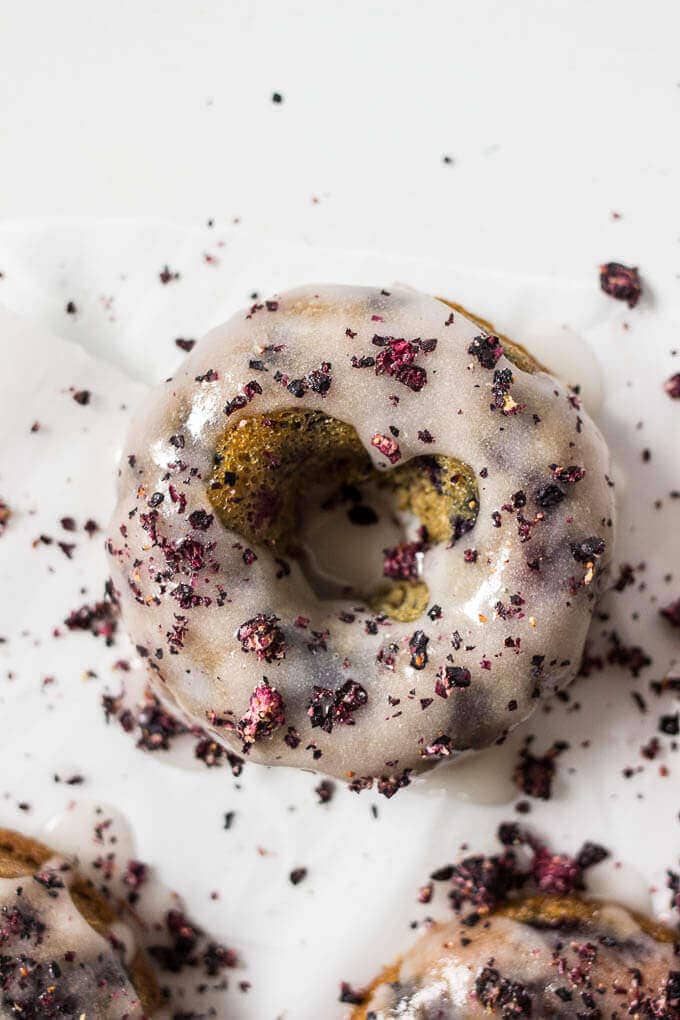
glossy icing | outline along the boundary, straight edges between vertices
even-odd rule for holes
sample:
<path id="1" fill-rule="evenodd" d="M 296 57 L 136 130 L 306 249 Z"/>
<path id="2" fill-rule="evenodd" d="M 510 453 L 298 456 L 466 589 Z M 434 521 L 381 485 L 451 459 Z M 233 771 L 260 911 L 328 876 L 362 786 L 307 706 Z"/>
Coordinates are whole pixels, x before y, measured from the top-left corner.
<path id="1" fill-rule="evenodd" d="M 135 954 L 134 934 L 123 922 L 115 922 L 105 935 L 95 931 L 78 910 L 69 891 L 75 877 L 73 865 L 63 857 L 52 857 L 34 874 L 0 878 L 0 1018 L 98 1017 L 102 1020 L 132 1020 L 146 1015 L 126 970 Z"/>
<path id="2" fill-rule="evenodd" d="M 598 430 L 567 387 L 545 372 L 525 373 L 501 354 L 490 368 L 469 350 L 480 326 L 433 298 L 410 290 L 327 286 L 302 288 L 240 313 L 212 332 L 194 350 L 175 377 L 156 389 L 134 424 L 121 462 L 118 505 L 109 532 L 110 566 L 127 628 L 161 690 L 192 719 L 237 751 L 244 748 L 244 727 L 255 716 L 266 724 L 249 726 L 245 745 L 252 761 L 312 768 L 363 784 L 378 776 L 389 794 L 405 775 L 464 750 L 489 746 L 533 711 L 538 699 L 571 681 L 577 670 L 595 598 L 610 561 L 613 538 L 613 505 L 607 448 Z M 460 542 L 434 545 L 424 555 L 421 572 L 429 587 L 429 606 L 442 609 L 407 624 L 375 616 L 354 599 L 319 599 L 295 559 L 282 566 L 264 546 L 245 562 L 243 541 L 213 514 L 205 487 L 213 472 L 215 450 L 224 431 L 249 417 L 294 408 L 319 411 L 353 427 L 378 472 L 423 455 L 453 456 L 473 468 L 481 500 L 476 526 Z M 436 346 L 415 358 L 427 381 L 417 390 L 390 374 L 352 367 L 352 359 L 377 354 L 374 338 L 436 339 Z M 332 733 L 312 724 L 309 711 L 315 685 L 331 697 L 352 681 L 365 692 L 344 719 L 336 712 Z M 263 618 L 276 631 L 275 655 L 239 628 Z M 285 385 L 322 370 L 332 381 L 322 393 L 308 384 L 299 398 Z M 548 485 L 561 489 L 559 505 L 542 507 L 537 496 Z M 427 653 L 414 667 L 413 644 L 418 633 Z M 586 472 L 574 482 L 558 471 L 575 465 Z M 459 687 L 448 668 L 469 673 L 469 685 Z M 175 593 L 181 583 L 192 606 L 181 606 Z M 478 550 L 475 563 L 463 557 L 468 545 Z M 595 556 L 587 542 L 601 543 Z"/>

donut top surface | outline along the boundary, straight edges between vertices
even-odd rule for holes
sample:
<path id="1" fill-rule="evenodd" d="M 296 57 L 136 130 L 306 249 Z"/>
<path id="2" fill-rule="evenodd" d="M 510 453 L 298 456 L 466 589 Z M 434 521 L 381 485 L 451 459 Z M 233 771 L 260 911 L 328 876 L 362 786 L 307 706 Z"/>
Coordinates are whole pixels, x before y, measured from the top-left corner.
<path id="1" fill-rule="evenodd" d="M 566 897 L 553 900 L 537 897 L 514 904 L 470 928 L 457 919 L 454 923 L 434 925 L 396 966 L 390 968 L 369 992 L 366 1003 L 353 1013 L 353 1020 L 468 1020 L 490 1016 L 572 1020 L 612 1020 L 627 1017 L 677 1019 L 680 1015 L 680 972 L 676 947 L 671 931 L 636 917 L 620 906 Z"/>
<path id="2" fill-rule="evenodd" d="M 324 285 L 300 288 L 238 313 L 197 345 L 176 376 L 154 391 L 132 427 L 120 468 L 119 499 L 108 542 L 112 575 L 128 630 L 162 692 L 215 738 L 261 762 L 313 768 L 367 786 L 376 776 L 387 794 L 407 782 L 409 774 L 470 748 L 486 747 L 531 713 L 539 697 L 570 681 L 577 671 L 594 600 L 611 555 L 613 503 L 606 446 L 572 390 L 535 366 L 532 360 L 444 302 L 413 291 Z M 339 583 L 314 573 L 314 553 L 301 541 L 310 528 L 337 569 Z M 375 578 L 371 584 L 353 585 L 354 559 Z M 325 513 L 343 517 L 343 528 L 324 536 Z M 384 522 L 392 539 L 381 539 Z"/>
<path id="3" fill-rule="evenodd" d="M 95 930 L 75 903 L 72 893 L 78 878 L 72 862 L 60 856 L 51 857 L 30 873 L 11 856 L 3 858 L 0 876 L 0 1017 L 13 1018 L 20 1016 L 28 1019 L 97 1017 L 106 1020 L 133 1020 L 147 1015 L 128 972 L 136 953 L 132 932 L 120 922 L 112 919 Z"/>

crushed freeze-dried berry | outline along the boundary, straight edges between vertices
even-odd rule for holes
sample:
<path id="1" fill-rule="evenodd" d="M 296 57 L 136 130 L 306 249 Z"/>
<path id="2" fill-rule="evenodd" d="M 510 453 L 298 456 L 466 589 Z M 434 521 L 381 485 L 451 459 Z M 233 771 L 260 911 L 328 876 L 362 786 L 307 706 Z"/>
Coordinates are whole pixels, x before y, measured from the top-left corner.
<path id="1" fill-rule="evenodd" d="M 416 630 L 409 640 L 410 665 L 416 670 L 420 670 L 424 669 L 428 661 L 427 646 L 429 642 L 428 636 L 421 630 Z"/>
<path id="2" fill-rule="evenodd" d="M 498 828 L 497 837 L 505 849 L 501 854 L 468 856 L 456 864 L 450 864 L 431 873 L 430 880 L 452 882 L 448 895 L 454 909 L 459 912 L 465 907 L 472 908 L 466 923 L 473 924 L 520 891 L 532 886 L 544 894 L 561 896 L 584 889 L 583 873 L 609 856 L 608 851 L 598 843 L 586 842 L 576 856 L 554 854 L 529 832 L 514 822 L 503 822 Z M 678 889 L 680 892 L 680 876 L 678 876 Z"/>
<path id="3" fill-rule="evenodd" d="M 256 616 L 246 621 L 238 628 L 237 637 L 244 652 L 255 652 L 258 659 L 268 662 L 285 658 L 287 645 L 283 631 L 278 626 L 279 618 L 273 614 L 257 614 Z"/>
<path id="4" fill-rule="evenodd" d="M 555 464 L 549 466 L 555 480 L 567 484 L 574 484 L 583 479 L 586 473 L 585 469 L 576 465 L 562 466 Z"/>
<path id="5" fill-rule="evenodd" d="M 191 351 L 196 344 L 196 340 L 194 339 L 176 338 L 174 342 L 177 347 L 183 351 L 187 353 Z"/>
<path id="6" fill-rule="evenodd" d="M 202 531 L 207 530 L 213 522 L 215 516 L 202 509 L 198 509 L 189 514 L 189 522 L 192 527 Z"/>
<path id="7" fill-rule="evenodd" d="M 383 572 L 384 576 L 397 580 L 417 580 L 419 573 L 419 563 L 418 554 L 422 554 L 425 549 L 424 542 L 404 542 L 394 547 L 383 550 L 384 557 Z"/>
<path id="8" fill-rule="evenodd" d="M 238 963 L 238 957 L 234 951 L 207 939 L 203 931 L 180 910 L 172 909 L 165 916 L 165 929 L 163 933 L 165 941 L 149 946 L 148 950 L 149 954 L 161 970 L 180 975 L 186 968 L 201 968 L 207 977 L 215 977 L 223 968 L 235 968 Z"/>
<path id="9" fill-rule="evenodd" d="M 180 272 L 172 271 L 167 264 L 164 265 L 159 273 L 159 279 L 162 284 L 165 285 L 180 278 Z"/>
<path id="10" fill-rule="evenodd" d="M 424 341 L 417 340 L 413 341 L 375 335 L 372 341 L 374 345 L 382 348 L 380 352 L 375 359 L 375 375 L 385 374 L 394 377 L 399 382 L 417 393 L 427 384 L 427 373 L 425 368 L 414 364 L 416 358 L 421 351 L 428 353 L 434 350 L 437 344 L 436 340 Z"/>
<path id="11" fill-rule="evenodd" d="M 137 900 L 139 894 L 139 890 L 148 879 L 149 874 L 147 865 L 138 860 L 130 859 L 127 863 L 125 872 L 123 876 L 123 882 L 130 890 L 128 897 L 129 901 L 133 903 Z"/>
<path id="12" fill-rule="evenodd" d="M 554 484 L 548 484 L 538 489 L 535 494 L 535 501 L 541 508 L 545 509 L 552 508 L 560 504 L 565 497 L 565 492 Z"/>
<path id="13" fill-rule="evenodd" d="M 503 347 L 498 337 L 491 335 L 479 335 L 473 339 L 468 348 L 468 353 L 474 356 L 485 369 L 493 369 L 499 359 L 504 353 Z"/>
<path id="14" fill-rule="evenodd" d="M 659 720 L 659 730 L 666 735 L 675 736 L 680 735 L 680 714 L 676 712 L 677 713 L 662 715 Z"/>
<path id="15" fill-rule="evenodd" d="M 509 368 L 498 370 L 497 368 L 494 372 L 492 388 L 493 401 L 491 405 L 491 410 L 500 410 L 503 415 L 510 416 L 520 413 L 526 407 L 516 402 L 510 393 L 510 388 L 514 380 L 513 371 Z"/>
<path id="16" fill-rule="evenodd" d="M 531 1017 L 533 1012 L 533 1005 L 531 996 L 527 988 L 519 982 L 514 982 L 502 976 L 498 970 L 486 965 L 475 980 L 475 992 L 480 1003 L 490 1011 L 499 1013 L 503 1018 L 518 1017 Z"/>
<path id="17" fill-rule="evenodd" d="M 327 779 L 323 779 L 315 788 L 315 792 L 317 796 L 319 804 L 324 804 L 330 802 L 335 792 L 335 784 L 331 781 Z"/>
<path id="18" fill-rule="evenodd" d="M 5 501 L 0 498 L 0 536 L 3 534 L 7 526 L 11 516 L 11 510 Z"/>
<path id="19" fill-rule="evenodd" d="M 330 734 L 335 724 L 354 725 L 353 713 L 368 702 L 368 694 L 361 685 L 352 680 L 348 680 L 341 687 L 334 691 L 317 686 L 313 686 L 313 693 L 307 709 L 307 713 L 310 719 L 312 727 L 318 727 Z"/>
<path id="20" fill-rule="evenodd" d="M 223 409 L 226 416 L 228 417 L 238 410 L 242 409 L 258 395 L 263 392 L 261 385 L 255 380 L 252 380 L 244 386 L 243 394 L 238 394 L 232 399 L 227 401 Z M 208 381 L 205 375 L 202 380 Z"/>
<path id="21" fill-rule="evenodd" d="M 625 301 L 631 309 L 635 307 L 641 295 L 641 281 L 636 267 L 628 267 L 622 264 L 614 262 L 610 262 L 600 266 L 600 287 L 608 295 L 618 300 Z"/>
<path id="22" fill-rule="evenodd" d="M 555 759 L 563 748 L 555 745 L 545 754 L 538 756 L 533 755 L 526 746 L 521 749 L 519 760 L 513 774 L 514 781 L 520 790 L 527 795 L 536 798 L 546 800 L 550 799 L 552 791 L 552 784 L 556 770 Z"/>
<path id="23" fill-rule="evenodd" d="M 285 723 L 285 709 L 283 699 L 278 690 L 270 685 L 266 677 L 260 682 L 251 693 L 248 710 L 238 722 L 238 731 L 244 743 L 244 749 L 256 741 L 269 736 L 280 726 Z"/>
<path id="24" fill-rule="evenodd" d="M 361 1005 L 366 999 L 365 993 L 356 990 L 347 982 L 342 980 L 340 987 L 339 1003 L 354 1005 Z"/>
<path id="25" fill-rule="evenodd" d="M 438 670 L 437 677 L 435 684 L 435 693 L 446 700 L 454 689 L 465 689 L 471 686 L 471 673 L 467 668 L 448 665 L 442 667 Z"/>
<path id="26" fill-rule="evenodd" d="M 680 627 L 680 598 L 679 598 L 659 610 L 661 616 L 670 623 L 673 627 Z"/>
<path id="27" fill-rule="evenodd" d="M 103 637 L 108 646 L 112 645 L 118 624 L 119 610 L 117 603 L 107 594 L 104 599 L 91 605 L 86 604 L 72 611 L 64 621 L 65 625 L 71 631 L 79 630 L 88 631 L 95 636 Z"/>
<path id="28" fill-rule="evenodd" d="M 539 847 L 534 850 L 534 858 L 531 870 L 532 876 L 539 890 L 547 894 L 560 896 L 567 895 L 580 888 L 582 880 L 582 870 L 576 859 L 566 855 L 554 854 L 544 847 Z"/>
<path id="29" fill-rule="evenodd" d="M 375 433 L 371 439 L 371 445 L 378 449 L 391 463 L 395 463 L 399 461 L 401 457 L 401 450 L 395 440 L 383 434 Z"/>
<path id="30" fill-rule="evenodd" d="M 440 734 L 429 741 L 431 742 L 421 749 L 421 757 L 428 759 L 439 760 L 451 757 L 453 751 L 451 738 L 446 734 Z"/>

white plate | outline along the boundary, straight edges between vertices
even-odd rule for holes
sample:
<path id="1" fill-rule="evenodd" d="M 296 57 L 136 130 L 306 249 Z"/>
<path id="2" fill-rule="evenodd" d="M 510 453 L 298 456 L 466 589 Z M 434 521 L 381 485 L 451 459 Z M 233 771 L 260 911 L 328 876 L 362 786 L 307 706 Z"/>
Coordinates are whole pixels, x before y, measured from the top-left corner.
<path id="1" fill-rule="evenodd" d="M 475 850 L 492 850 L 497 822 L 515 816 L 512 803 L 479 803 L 515 795 L 507 779 L 522 737 L 534 732 L 539 752 L 559 737 L 572 746 L 560 759 L 553 800 L 533 803 L 527 822 L 557 850 L 575 851 L 586 838 L 605 843 L 614 857 L 592 873 L 592 887 L 665 914 L 668 903 L 664 869 L 677 865 L 678 766 L 670 738 L 660 736 L 662 750 L 654 762 L 641 757 L 640 748 L 656 733 L 659 715 L 678 709 L 672 694 L 657 698 L 648 686 L 677 667 L 678 634 L 659 618 L 658 608 L 680 594 L 679 501 L 668 494 L 679 487 L 680 406 L 664 394 L 661 383 L 680 366 L 670 352 L 677 344 L 679 316 L 645 297 L 634 311 L 601 295 L 596 276 L 586 284 L 487 273 L 375 253 L 318 250 L 246 238 L 237 229 L 189 231 L 161 224 L 73 223 L 0 230 L 0 301 L 33 322 L 3 312 L 0 318 L 0 494 L 14 511 L 0 543 L 1 636 L 0 655 L 0 823 L 50 838 L 65 849 L 75 850 L 75 829 L 63 822 L 44 828 L 72 802 L 108 804 L 129 823 L 136 855 L 154 866 L 159 884 L 182 894 L 189 912 L 204 928 L 238 950 L 245 967 L 230 976 L 231 990 L 218 998 L 217 1016 L 244 1020 L 331 1020 L 344 1014 L 337 1000 L 339 981 L 366 982 L 413 938 L 410 921 L 449 912 L 443 891 L 428 908 L 416 904 L 416 892 L 432 869 L 456 858 L 463 843 Z M 183 356 L 173 339 L 198 336 L 248 301 L 253 290 L 264 294 L 313 280 L 382 284 L 398 280 L 461 302 L 535 349 L 536 333 L 543 337 L 539 357 L 579 384 L 612 448 L 620 505 L 618 563 L 645 564 L 634 585 L 607 598 L 608 621 L 594 624 L 593 635 L 615 628 L 625 643 L 642 645 L 654 661 L 635 681 L 625 669 L 608 669 L 574 685 L 570 700 L 539 711 L 507 748 L 486 755 L 482 766 L 438 773 L 386 800 L 369 792 L 358 796 L 338 787 L 330 805 L 317 804 L 314 775 L 248 766 L 237 781 L 225 769 L 181 768 L 176 754 L 140 752 L 116 723 L 106 726 L 99 699 L 121 687 L 115 660 L 135 657 L 122 633 L 111 650 L 89 634 L 67 633 L 62 621 L 73 608 L 100 597 L 106 573 L 100 537 L 62 531 L 60 517 L 106 522 L 112 506 L 116 456 L 133 409 L 152 382 L 170 375 Z M 53 774 L 85 776 L 83 786 L 56 784 Z M 307 879 L 294 888 L 287 877 L 294 867 L 307 867 Z M 68 388 L 91 390 L 91 404 L 79 406 Z M 158 275 L 165 263 L 181 277 L 162 286 Z M 77 543 L 68 560 L 56 540 Z M 40 533 L 54 537 L 54 544 L 31 546 Z M 649 711 L 635 707 L 633 690 L 642 693 Z M 223 828 L 226 811 L 235 811 L 232 828 Z M 253 982 L 247 994 L 237 989 L 240 979 Z M 641 771 L 625 780 L 627 766 Z M 64 312 L 71 299 L 78 313 Z"/>

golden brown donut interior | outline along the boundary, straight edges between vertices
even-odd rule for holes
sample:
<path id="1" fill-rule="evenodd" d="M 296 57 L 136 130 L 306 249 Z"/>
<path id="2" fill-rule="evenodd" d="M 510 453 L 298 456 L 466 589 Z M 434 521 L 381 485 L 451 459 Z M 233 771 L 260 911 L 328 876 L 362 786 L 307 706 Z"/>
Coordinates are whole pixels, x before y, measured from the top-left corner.
<path id="1" fill-rule="evenodd" d="M 504 916 L 523 924 L 544 927 L 558 927 L 572 923 L 596 922 L 605 903 L 597 900 L 588 900 L 575 896 L 553 896 L 535 895 L 510 901 L 498 907 L 490 916 Z M 629 910 L 630 914 L 649 937 L 660 943 L 673 943 L 677 941 L 676 933 L 664 925 L 635 911 Z M 399 959 L 383 969 L 379 975 L 364 991 L 365 1001 L 370 1001 L 370 996 L 378 986 L 398 981 L 401 961 Z M 367 1012 L 365 1005 L 359 1005 L 352 1011 L 351 1020 L 366 1020 Z"/>
<path id="2" fill-rule="evenodd" d="M 457 521 L 469 529 L 477 517 L 478 497 L 476 481 L 471 469 L 450 457 L 435 456 L 416 458 L 386 474 L 376 471 L 353 426 L 317 411 L 292 409 L 243 418 L 236 426 L 225 431 L 216 445 L 216 463 L 208 490 L 210 501 L 225 526 L 241 535 L 248 543 L 268 545 L 276 554 L 296 556 L 295 539 L 299 521 L 299 494 L 325 478 L 333 478 L 333 488 L 373 483 L 393 492 L 397 508 L 414 512 L 426 529 L 429 542 L 450 541 Z M 377 584 L 375 591 L 359 593 L 375 612 L 383 612 L 398 620 L 415 620 L 428 606 L 428 587 L 423 581 L 400 581 Z"/>
<path id="3" fill-rule="evenodd" d="M 318 411 L 292 409 L 243 418 L 233 427 L 227 428 L 218 441 L 215 458 L 216 462 L 209 488 L 210 499 L 226 526 L 237 532 L 248 542 L 265 544 L 280 555 L 290 553 L 296 528 L 299 492 L 325 476 L 349 485 L 366 481 L 372 471 L 371 460 L 353 427 Z"/>
<path id="4" fill-rule="evenodd" d="M 595 899 L 589 900 L 574 896 L 556 897 L 536 895 L 509 902 L 499 907 L 496 913 L 529 925 L 556 926 L 572 921 L 581 922 L 596 921 L 606 903 Z M 676 942 L 677 934 L 664 925 L 644 915 L 627 908 L 629 914 L 633 917 L 645 934 L 659 942 L 668 943 Z"/>
<path id="5" fill-rule="evenodd" d="M 38 871 L 51 858 L 55 857 L 55 851 L 40 842 L 11 830 L 0 829 L 0 878 L 17 878 L 30 875 Z M 105 937 L 112 924 L 120 919 L 120 915 L 96 888 L 83 876 L 76 874 L 70 892 L 74 904 L 83 918 L 96 932 Z M 162 998 L 156 978 L 147 956 L 142 950 L 138 949 L 128 969 L 130 979 L 139 998 L 146 1015 L 151 1016 L 161 1006 Z"/>
<path id="6" fill-rule="evenodd" d="M 497 330 L 489 321 L 467 310 L 463 305 L 438 297 L 437 299 L 449 307 L 472 321 L 486 333 L 496 336 L 501 340 L 506 357 L 521 370 L 530 374 L 540 371 L 548 371 L 545 367 L 527 351 L 525 347 Z"/>
<path id="7" fill-rule="evenodd" d="M 324 479 L 333 479 L 334 488 L 371 483 L 392 491 L 397 509 L 413 513 L 426 529 L 428 543 L 447 543 L 473 526 L 480 506 L 476 479 L 470 467 L 454 458 L 439 455 L 417 457 L 388 472 L 377 472 L 354 427 L 317 410 L 293 409 L 243 417 L 224 431 L 216 444 L 214 469 L 208 486 L 209 500 L 225 526 L 243 537 L 249 543 L 266 545 L 278 555 L 296 555 L 295 536 L 300 522 L 299 495 Z M 420 579 L 377 582 L 374 591 L 355 593 L 364 598 L 375 612 L 382 612 L 399 621 L 409 621 L 417 618 L 427 609 L 429 592 L 426 583 Z M 525 371 L 534 372 L 541 366 L 519 345 L 502 336 L 508 358 Z M 446 305 L 465 314 L 485 330 L 493 332 L 491 325 L 445 300 Z"/>

